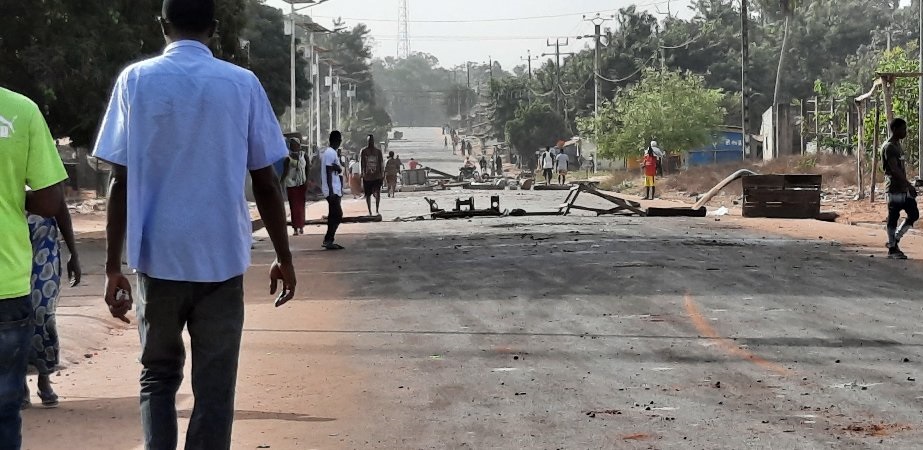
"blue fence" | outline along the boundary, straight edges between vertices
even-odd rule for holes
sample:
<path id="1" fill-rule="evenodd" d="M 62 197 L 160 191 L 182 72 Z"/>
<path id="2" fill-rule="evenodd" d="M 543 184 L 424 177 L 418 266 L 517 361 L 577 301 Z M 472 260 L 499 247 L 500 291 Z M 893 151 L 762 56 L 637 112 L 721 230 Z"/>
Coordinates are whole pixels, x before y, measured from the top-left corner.
<path id="1" fill-rule="evenodd" d="M 716 164 L 723 164 L 737 162 L 743 160 L 743 151 L 742 144 L 743 136 L 741 132 L 735 131 L 720 130 L 714 132 L 712 136 L 713 140 L 712 145 L 702 148 L 688 151 L 686 165 L 689 167 Z"/>

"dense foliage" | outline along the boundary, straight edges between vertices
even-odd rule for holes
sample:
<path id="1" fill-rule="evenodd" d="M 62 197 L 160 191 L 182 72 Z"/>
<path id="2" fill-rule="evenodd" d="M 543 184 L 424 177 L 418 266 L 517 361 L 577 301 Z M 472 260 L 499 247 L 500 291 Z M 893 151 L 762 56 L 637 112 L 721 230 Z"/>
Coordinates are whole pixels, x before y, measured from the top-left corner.
<path id="1" fill-rule="evenodd" d="M 590 116 L 578 123 L 583 134 L 596 137 L 600 155 L 606 157 L 627 157 L 639 155 L 651 140 L 657 140 L 660 147 L 668 151 L 690 149 L 706 144 L 710 139 L 710 132 L 722 122 L 725 112 L 721 105 L 724 95 L 720 90 L 705 88 L 703 77 L 669 71 L 661 72 L 651 69 L 646 69 L 637 85 L 631 87 L 613 103 L 604 103 L 597 120 Z"/>
<path id="2" fill-rule="evenodd" d="M 46 115 L 53 134 L 57 137 L 70 137 L 76 145 L 88 145 L 93 140 L 115 78 L 122 68 L 132 62 L 158 53 L 164 46 L 163 36 L 155 18 L 160 16 L 161 0 L 112 1 L 106 0 L 43 0 L 40 7 L 33 2 L 5 1 L 0 21 L 0 85 L 22 93 L 38 103 Z M 211 45 L 217 56 L 238 63 L 243 62 L 238 38 L 245 19 L 246 0 L 218 0 L 220 30 Z"/>
<path id="3" fill-rule="evenodd" d="M 750 36 L 749 87 L 751 132 L 758 131 L 762 114 L 775 100 L 784 105 L 814 96 L 816 81 L 828 86 L 843 106 L 848 99 L 870 88 L 876 70 L 887 67 L 895 55 L 885 56 L 887 48 L 907 47 L 918 39 L 918 0 L 910 7 L 893 0 L 759 0 L 750 2 L 749 32 Z M 720 90 L 725 94 L 720 100 L 724 113 L 719 122 L 728 125 L 741 125 L 741 83 L 740 2 L 735 0 L 695 0 L 691 6 L 693 14 L 687 19 L 672 17 L 660 18 L 632 7 L 619 10 L 611 28 L 604 32 L 600 54 L 600 89 L 602 98 L 615 103 L 601 109 L 609 122 L 599 124 L 612 137 L 617 124 L 635 125 L 638 120 L 620 115 L 627 112 L 624 100 L 643 75 L 650 76 L 652 68 L 665 73 L 691 73 L 706 90 Z M 538 68 L 531 83 L 521 67 L 514 71 L 527 87 L 528 96 L 491 95 L 494 133 L 500 138 L 512 112 L 529 103 L 540 103 L 550 107 L 565 119 L 569 132 L 588 131 L 586 118 L 593 115 L 594 52 L 590 43 L 585 49 L 565 59 L 559 72 L 550 58 Z M 643 144 L 643 136 L 662 135 L 662 128 L 638 132 L 635 140 L 608 139 L 611 154 L 626 154 Z M 916 90 L 910 88 L 899 88 L 895 98 L 897 106 L 915 102 Z M 691 115 L 711 117 L 715 105 L 689 104 Z M 917 70 L 912 58 L 904 58 L 908 70 Z M 689 129 L 687 135 L 697 134 L 699 130 Z"/>

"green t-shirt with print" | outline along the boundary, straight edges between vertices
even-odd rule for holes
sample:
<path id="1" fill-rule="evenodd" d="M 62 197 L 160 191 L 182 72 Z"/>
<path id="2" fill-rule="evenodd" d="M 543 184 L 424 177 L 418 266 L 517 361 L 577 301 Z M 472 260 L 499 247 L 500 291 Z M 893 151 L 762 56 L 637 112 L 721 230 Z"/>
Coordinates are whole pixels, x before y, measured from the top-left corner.
<path id="1" fill-rule="evenodd" d="M 25 194 L 27 186 L 34 190 L 44 189 L 66 179 L 67 175 L 48 127 L 37 105 L 26 97 L 0 87 L 0 300 L 21 297 L 29 294 L 32 263 L 32 251 L 25 211 Z"/>

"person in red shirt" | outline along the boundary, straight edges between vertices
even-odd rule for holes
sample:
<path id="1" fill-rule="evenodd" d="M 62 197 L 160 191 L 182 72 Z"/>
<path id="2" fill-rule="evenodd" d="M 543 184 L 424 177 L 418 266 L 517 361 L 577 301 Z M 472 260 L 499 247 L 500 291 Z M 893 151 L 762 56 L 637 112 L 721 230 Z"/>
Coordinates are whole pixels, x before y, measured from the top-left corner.
<path id="1" fill-rule="evenodd" d="M 409 168 L 412 170 L 414 170 L 420 167 L 422 165 L 413 158 L 411 158 L 409 162 Z"/>
<path id="2" fill-rule="evenodd" d="M 648 148 L 646 155 L 643 159 L 642 166 L 644 172 L 645 180 L 644 184 L 645 188 L 645 200 L 654 200 L 655 196 L 655 178 L 657 170 L 657 159 L 651 148 Z"/>

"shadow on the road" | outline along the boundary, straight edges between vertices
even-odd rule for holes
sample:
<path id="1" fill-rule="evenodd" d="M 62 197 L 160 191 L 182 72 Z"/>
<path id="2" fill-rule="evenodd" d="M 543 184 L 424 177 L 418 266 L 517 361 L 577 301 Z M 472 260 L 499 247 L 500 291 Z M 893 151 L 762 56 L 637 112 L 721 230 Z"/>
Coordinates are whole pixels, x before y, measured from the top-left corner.
<path id="1" fill-rule="evenodd" d="M 330 422 L 338 420 L 334 418 L 316 417 L 305 414 L 244 410 L 236 410 L 234 417 L 235 421 L 252 420 L 275 420 L 297 422 Z M 186 419 L 191 417 L 192 411 L 188 409 L 178 411 L 178 417 Z"/>
<path id="2" fill-rule="evenodd" d="M 142 436 L 138 395 L 128 397 L 104 398 L 71 397 L 62 399 L 58 408 L 50 409 L 33 408 L 23 411 L 23 427 L 24 449 L 86 448 L 127 449 L 142 445 Z"/>
<path id="3" fill-rule="evenodd" d="M 711 340 L 732 339 L 736 344 L 769 347 L 807 347 L 830 348 L 871 347 L 923 347 L 923 344 L 911 344 L 890 340 L 878 339 L 844 338 L 815 338 L 771 337 L 738 337 L 720 338 L 692 335 L 683 336 L 675 335 L 627 334 L 569 333 L 463 331 L 407 330 L 374 330 L 294 329 L 290 330 L 276 329 L 244 329 L 245 333 L 295 333 L 318 334 L 392 335 L 475 336 L 500 337 L 552 337 L 590 339 L 600 338 L 605 339 L 698 340 L 707 341 Z"/>

